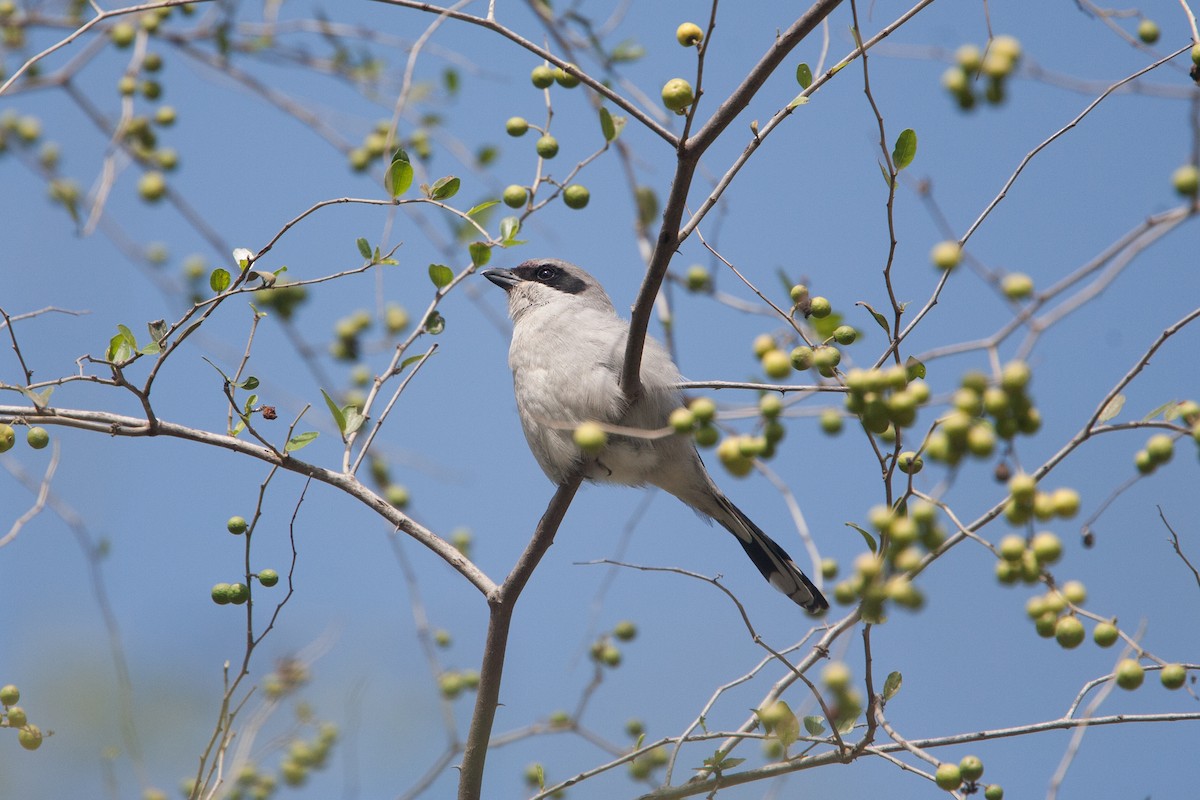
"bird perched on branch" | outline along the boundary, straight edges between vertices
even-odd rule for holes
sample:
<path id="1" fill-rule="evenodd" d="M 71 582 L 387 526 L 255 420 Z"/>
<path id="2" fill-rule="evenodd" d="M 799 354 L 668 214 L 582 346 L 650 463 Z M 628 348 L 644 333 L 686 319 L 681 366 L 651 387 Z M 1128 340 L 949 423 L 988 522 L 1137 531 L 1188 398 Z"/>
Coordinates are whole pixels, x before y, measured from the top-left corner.
<path id="1" fill-rule="evenodd" d="M 818 614 L 828 608 L 827 600 L 781 546 L 771 539 L 722 493 L 708 474 L 690 437 L 679 434 L 662 435 L 672 411 L 683 406 L 679 371 L 662 345 L 647 337 L 641 365 L 642 393 L 629 405 L 619 383 L 630 324 L 618 316 L 611 301 L 595 277 L 575 265 L 557 259 L 535 259 L 511 269 L 487 269 L 481 274 L 505 290 L 514 327 L 509 355 L 519 416 L 532 453 L 551 482 L 564 483 L 581 465 L 588 480 L 634 486 L 653 485 L 663 489 L 733 534 L 759 571 L 777 589 L 811 613 Z M 598 423 L 610 433 L 597 450 L 585 453 L 575 441 L 574 432 L 583 423 Z"/>

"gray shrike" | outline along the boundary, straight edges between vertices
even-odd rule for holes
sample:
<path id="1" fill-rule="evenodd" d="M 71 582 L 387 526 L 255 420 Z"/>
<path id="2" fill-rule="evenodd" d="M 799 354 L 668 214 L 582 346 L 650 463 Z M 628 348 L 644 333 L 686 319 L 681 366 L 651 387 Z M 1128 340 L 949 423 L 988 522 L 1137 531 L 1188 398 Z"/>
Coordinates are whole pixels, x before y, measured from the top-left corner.
<path id="1" fill-rule="evenodd" d="M 662 345 L 647 337 L 641 367 L 643 394 L 628 408 L 619 384 L 629 325 L 616 314 L 613 304 L 595 278 L 577 266 L 555 259 L 529 260 L 512 269 L 487 269 L 481 274 L 505 290 L 514 327 L 509 355 L 519 416 L 532 453 L 549 479 L 560 485 L 582 464 L 588 480 L 635 486 L 650 484 L 669 492 L 704 517 L 714 519 L 735 536 L 756 567 L 772 585 L 808 611 L 817 615 L 829 607 L 825 598 L 783 548 L 765 534 L 718 489 L 707 472 L 691 439 L 684 435 L 650 438 L 611 435 L 601 452 L 585 457 L 573 441 L 573 428 L 586 420 L 648 431 L 666 428 L 671 411 L 682 406 L 681 374 Z"/>

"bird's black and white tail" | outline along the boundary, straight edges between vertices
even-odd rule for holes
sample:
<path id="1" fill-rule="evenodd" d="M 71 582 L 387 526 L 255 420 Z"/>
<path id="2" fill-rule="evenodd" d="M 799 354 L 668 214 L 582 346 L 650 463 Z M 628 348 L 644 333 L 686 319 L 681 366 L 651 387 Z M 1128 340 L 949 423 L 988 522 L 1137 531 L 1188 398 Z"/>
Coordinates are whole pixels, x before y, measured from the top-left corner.
<path id="1" fill-rule="evenodd" d="M 714 515 L 714 519 L 733 534 L 754 564 L 769 583 L 812 614 L 819 614 L 829 608 L 827 600 L 784 549 L 767 535 L 718 490 L 716 498 L 725 515 Z"/>

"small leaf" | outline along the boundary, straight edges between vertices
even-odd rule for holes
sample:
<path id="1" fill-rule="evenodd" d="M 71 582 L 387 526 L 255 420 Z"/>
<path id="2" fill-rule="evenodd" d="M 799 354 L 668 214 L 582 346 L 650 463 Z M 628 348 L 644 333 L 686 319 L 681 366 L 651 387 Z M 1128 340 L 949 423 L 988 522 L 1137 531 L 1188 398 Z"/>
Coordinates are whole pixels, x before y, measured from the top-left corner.
<path id="1" fill-rule="evenodd" d="M 814 715 L 808 715 L 803 718 L 803 724 L 806 731 L 810 736 L 820 736 L 825 730 L 825 722 L 823 717 Z"/>
<path id="2" fill-rule="evenodd" d="M 852 528 L 860 533 L 866 542 L 871 552 L 876 554 L 877 550 L 877 545 L 874 536 L 869 532 L 855 523 L 847 522 L 846 525 Z"/>
<path id="3" fill-rule="evenodd" d="M 393 157 L 385 177 L 385 187 L 394 199 L 398 198 L 410 188 L 414 175 L 413 169 L 406 153 L 403 149 L 398 149 Z"/>
<path id="4" fill-rule="evenodd" d="M 887 167 L 881 162 L 877 162 L 878 165 L 886 185 L 889 189 L 894 189 L 894 185 L 892 177 L 888 171 Z"/>
<path id="5" fill-rule="evenodd" d="M 645 48 L 640 44 L 634 40 L 630 39 L 622 42 L 612 49 L 609 55 L 610 59 L 614 62 L 622 63 L 638 60 L 644 57 L 646 53 Z"/>
<path id="6" fill-rule="evenodd" d="M 424 327 L 427 332 L 435 336 L 443 332 L 445 325 L 445 319 L 439 312 L 433 311 L 428 316 L 425 321 Z"/>
<path id="7" fill-rule="evenodd" d="M 499 200 L 493 200 L 495 199 L 485 201 L 473 207 L 466 212 L 466 216 L 473 217 L 478 213 L 499 204 Z"/>
<path id="8" fill-rule="evenodd" d="M 502 244 L 506 245 L 513 240 L 520 230 L 520 220 L 515 216 L 509 216 L 502 219 L 500 223 L 500 229 Z"/>
<path id="9" fill-rule="evenodd" d="M 458 71 L 451 67 L 447 67 L 443 73 L 443 84 L 448 94 L 453 95 L 457 93 L 460 85 L 460 80 Z"/>
<path id="10" fill-rule="evenodd" d="M 246 400 L 243 407 L 246 414 L 250 413 L 252 408 L 258 403 L 258 394 L 250 394 Z"/>
<path id="11" fill-rule="evenodd" d="M 431 192 L 432 199 L 437 200 L 442 200 L 452 198 L 458 191 L 461 183 L 459 178 L 451 176 L 447 176 L 435 182 L 432 187 Z"/>
<path id="12" fill-rule="evenodd" d="M 810 102 L 810 98 L 803 94 L 799 94 L 788 104 L 787 109 L 792 110 L 802 105 L 808 104 Z"/>
<path id="13" fill-rule="evenodd" d="M 491 253 L 491 249 L 485 243 L 479 242 L 474 242 L 468 246 L 468 248 L 472 263 L 476 267 L 480 267 L 484 266 L 490 261 Z"/>
<path id="14" fill-rule="evenodd" d="M 366 259 L 371 260 L 373 255 L 371 246 L 366 238 L 360 237 L 356 239 L 356 243 L 359 253 Z"/>
<path id="15" fill-rule="evenodd" d="M 813 83 L 813 78 L 811 70 L 808 64 L 803 62 L 798 65 L 796 73 L 796 78 L 799 84 L 803 89 L 807 89 Z"/>
<path id="16" fill-rule="evenodd" d="M 150 355 L 160 353 L 161 349 L 157 341 L 151 341 L 137 350 L 138 353 L 145 355 Z"/>
<path id="17" fill-rule="evenodd" d="M 428 270 L 430 278 L 434 285 L 440 289 L 448 285 L 453 281 L 454 275 L 453 271 L 450 267 L 439 264 L 430 264 Z"/>
<path id="18" fill-rule="evenodd" d="M 319 433 L 315 431 L 311 431 L 298 434 L 289 439 L 285 446 L 285 452 L 291 453 L 301 449 L 309 444 L 318 437 Z"/>
<path id="19" fill-rule="evenodd" d="M 215 268 L 210 275 L 210 287 L 215 293 L 220 293 L 226 290 L 231 282 L 231 277 L 229 272 L 223 268 Z"/>
<path id="20" fill-rule="evenodd" d="M 236 437 L 245 429 L 245 422 L 239 417 L 238 421 L 233 427 L 229 429 L 229 435 Z"/>
<path id="21" fill-rule="evenodd" d="M 1141 421 L 1146 422 L 1152 420 L 1162 414 L 1176 402 L 1172 400 L 1150 411 Z"/>
<path id="22" fill-rule="evenodd" d="M 889 700 L 897 694 L 901 687 L 902 683 L 902 676 L 900 672 L 896 671 L 891 671 L 885 679 L 882 696 L 885 701 Z"/>
<path id="23" fill-rule="evenodd" d="M 776 706 L 782 705 L 786 712 L 773 726 L 773 734 L 786 749 L 799 738 L 800 724 L 798 719 L 785 702 L 780 700 L 776 702 Z"/>
<path id="24" fill-rule="evenodd" d="M 915 156 L 917 148 L 917 138 L 915 132 L 911 129 L 906 129 L 898 136 L 892 155 L 894 166 L 897 171 L 902 170 L 911 164 Z"/>
<path id="25" fill-rule="evenodd" d="M 400 370 L 427 357 L 424 353 L 419 355 L 411 356 L 402 361 L 397 369 Z"/>
<path id="26" fill-rule="evenodd" d="M 858 301 L 856 304 L 868 310 L 875 320 L 884 331 L 886 333 L 890 335 L 890 328 L 886 317 L 882 314 L 874 310 L 872 306 L 864 301 Z"/>
<path id="27" fill-rule="evenodd" d="M 121 363 L 131 358 L 132 352 L 125 338 L 119 333 L 110 339 L 109 347 L 106 352 L 106 360 L 116 363 Z"/>
<path id="28" fill-rule="evenodd" d="M 907 376 L 910 381 L 916 379 L 924 379 L 927 373 L 925 365 L 913 356 L 909 356 L 905 364 Z"/>
<path id="29" fill-rule="evenodd" d="M 365 416 L 359 412 L 357 408 L 353 406 L 347 406 L 342 409 L 346 420 L 346 427 L 344 433 L 348 436 L 358 431 L 366 420 Z"/>
<path id="30" fill-rule="evenodd" d="M 326 392 L 323 388 L 321 392 L 335 422 L 340 432 L 345 433 L 346 423 L 345 416 L 340 408 Z"/>
<path id="31" fill-rule="evenodd" d="M 1117 416 L 1123 408 L 1126 398 L 1123 394 L 1118 394 L 1106 404 L 1097 421 L 1106 422 Z"/>
<path id="32" fill-rule="evenodd" d="M 532 765 L 533 778 L 535 779 L 539 789 L 540 790 L 544 789 L 545 785 L 544 778 L 544 769 L 543 765 L 539 763 L 536 763 Z"/>
<path id="33" fill-rule="evenodd" d="M 252 391 L 257 388 L 260 384 L 259 380 L 254 376 L 250 376 L 238 386 L 240 388 L 248 391 Z"/>

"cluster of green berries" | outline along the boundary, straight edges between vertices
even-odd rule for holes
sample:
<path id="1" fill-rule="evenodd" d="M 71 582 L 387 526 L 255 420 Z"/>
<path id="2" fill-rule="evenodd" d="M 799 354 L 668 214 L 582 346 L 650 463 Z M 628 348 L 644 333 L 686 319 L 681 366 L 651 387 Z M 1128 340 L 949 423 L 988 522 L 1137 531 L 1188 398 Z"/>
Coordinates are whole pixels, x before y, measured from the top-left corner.
<path id="1" fill-rule="evenodd" d="M 166 128 L 176 124 L 178 113 L 170 104 L 156 107 L 152 116 L 136 115 L 129 119 L 121 133 L 134 157 L 148 169 L 138 181 L 138 191 L 143 200 L 153 203 L 162 199 L 168 190 L 164 173 L 177 169 L 179 161 L 178 151 L 170 147 L 159 147 L 157 129 Z M 162 56 L 155 51 L 147 51 L 141 60 L 138 73 L 125 73 L 118 81 L 117 90 L 122 97 L 140 96 L 148 102 L 155 103 L 162 98 L 163 87 L 157 76 L 164 64 Z M 127 21 L 120 21 L 109 30 L 110 39 L 117 48 L 127 48 L 134 42 L 136 31 L 133 24 Z M 141 27 L 152 33 L 167 16 L 147 11 L 139 20 Z"/>
<path id="2" fill-rule="evenodd" d="M 18 730 L 18 741 L 21 747 L 29 751 L 37 750 L 42 744 L 44 739 L 49 733 L 44 734 L 40 728 L 36 725 L 29 723 L 27 713 L 22 707 L 17 705 L 20 699 L 20 692 L 17 686 L 10 684 L 0 687 L 0 703 L 3 707 L 3 712 L 0 718 L 0 726 Z"/>
<path id="3" fill-rule="evenodd" d="M 1014 37 L 1002 35 L 994 37 L 984 51 L 972 44 L 963 45 L 956 51 L 955 64 L 942 75 L 942 85 L 964 112 L 973 109 L 980 98 L 977 92 L 980 77 L 983 84 L 983 98 L 988 104 L 997 105 L 1003 103 L 1006 97 L 1006 84 L 1019 62 L 1022 53 L 1019 41 Z"/>
<path id="4" fill-rule="evenodd" d="M 523 137 L 531 127 L 543 134 L 535 141 L 535 151 L 540 158 L 553 159 L 559 151 L 559 144 L 556 138 L 544 130 L 532 125 L 523 117 L 515 116 L 506 120 L 505 129 L 509 136 L 518 138 Z M 562 194 L 564 203 L 571 209 L 581 209 L 587 206 L 590 200 L 590 191 L 580 183 L 563 187 Z M 532 195 L 528 187 L 512 184 L 505 189 L 502 195 L 503 202 L 511 208 L 524 208 L 532 199 Z M 535 76 L 542 69 L 550 69 L 544 66 L 534 69 Z M 559 70 L 568 80 L 573 77 Z M 572 87 L 578 84 L 578 79 L 573 79 Z M 557 72 L 550 82 L 557 80 Z"/>
<path id="5" fill-rule="evenodd" d="M 280 764 L 279 775 L 283 783 L 291 787 L 299 787 L 305 785 L 312 770 L 319 770 L 327 766 L 332 749 L 338 738 L 339 732 L 336 725 L 328 721 L 319 725 L 316 735 L 310 739 L 297 738 L 291 741 Z"/>
<path id="6" fill-rule="evenodd" d="M 271 288 L 259 290 L 254 293 L 255 303 L 259 308 L 271 310 L 278 314 L 283 320 L 291 320 L 297 308 L 307 301 L 308 297 L 307 286 L 290 284 L 279 279 Z M 206 270 L 201 274 L 208 274 Z"/>
<path id="7" fill-rule="evenodd" d="M 969 755 L 962 758 L 957 765 L 949 762 L 939 764 L 935 772 L 934 781 L 939 788 L 951 792 L 962 789 L 962 794 L 968 796 L 975 794 L 982 788 L 984 800 L 1002 800 L 1004 793 L 1000 784 L 989 784 L 980 786 L 979 781 L 985 769 L 982 761 L 978 756 Z"/>
<path id="8" fill-rule="evenodd" d="M 1140 687 L 1144 681 L 1145 669 L 1138 659 L 1128 658 L 1119 661 L 1116 666 L 1114 674 L 1118 686 L 1123 689 L 1131 691 Z M 1166 688 L 1172 690 L 1180 688 L 1185 684 L 1187 677 L 1187 669 L 1184 665 L 1176 663 L 1162 665 L 1160 671 L 1160 682 Z"/>
<path id="9" fill-rule="evenodd" d="M 330 353 L 336 359 L 342 361 L 354 361 L 358 359 L 361 351 L 360 342 L 360 336 L 372 327 L 373 320 L 369 311 L 361 309 L 337 321 L 334 328 L 334 339 L 330 346 Z"/>
<path id="10" fill-rule="evenodd" d="M 896 430 L 908 428 L 915 424 L 918 409 L 930 400 L 930 390 L 923 380 L 910 380 L 907 369 L 899 364 L 885 369 L 851 369 L 845 374 L 844 381 L 847 391 L 844 402 L 846 411 L 858 418 L 867 430 L 890 441 L 894 440 Z M 921 460 L 913 453 L 904 453 L 898 465 L 913 474 L 921 469 Z M 828 433 L 837 433 L 840 429 L 840 418 L 831 410 L 821 418 L 822 428 Z"/>
<path id="11" fill-rule="evenodd" d="M 667 422 L 676 433 L 691 435 L 698 447 L 711 447 L 718 444 L 717 455 L 723 466 L 735 477 L 744 477 L 752 470 L 754 458 L 770 459 L 775 455 L 777 445 L 784 437 L 786 430 L 778 419 L 783 409 L 782 400 L 775 394 L 765 394 L 760 398 L 759 409 L 762 427 L 757 434 L 735 434 L 722 438 L 714 423 L 717 413 L 716 405 L 710 398 L 702 397 L 692 400 L 688 406 L 675 409 Z"/>
<path id="12" fill-rule="evenodd" d="M 1049 531 L 1041 531 L 1029 538 L 1016 534 L 1008 534 L 1002 538 L 997 548 L 999 559 L 996 566 L 997 579 L 1004 585 L 1011 585 L 1020 582 L 1031 585 L 1036 583 L 1041 579 L 1043 568 L 1056 563 L 1061 557 L 1063 550 L 1062 542 L 1057 535 Z M 1063 490 L 1076 496 L 1072 490 Z"/>
<path id="13" fill-rule="evenodd" d="M 247 584 L 241 582 L 231 583 L 220 582 L 214 585 L 211 590 L 211 598 L 217 605 L 243 605 L 250 599 L 250 590 Z M 244 517 L 235 515 L 228 519 L 226 528 L 229 533 L 236 536 L 244 535 L 248 529 L 248 522 Z M 274 569 L 263 569 L 254 575 L 261 585 L 268 588 L 276 585 L 281 577 Z"/>
<path id="14" fill-rule="evenodd" d="M 1164 433 L 1157 433 L 1150 436 L 1143 448 L 1135 453 L 1134 462 L 1139 473 L 1147 475 L 1153 472 L 1160 466 L 1169 462 L 1173 458 L 1175 437 Z M 1183 424 L 1189 428 L 1191 437 L 1196 444 L 1200 447 L 1200 403 L 1190 400 L 1179 403 L 1167 416 L 1168 420 L 1181 420 Z"/>
<path id="15" fill-rule="evenodd" d="M 1010 478 L 1008 483 L 1009 497 L 1004 506 L 1004 516 L 1009 523 L 1015 526 L 1025 525 L 1033 520 L 1044 521 L 1056 518 L 1065 519 L 1072 519 L 1079 511 L 1081 500 L 1077 491 L 1068 487 L 1061 487 L 1052 491 L 1043 491 L 1039 489 L 1036 479 L 1032 476 L 1024 473 L 1019 473 Z"/>
<path id="16" fill-rule="evenodd" d="M 26 441 L 29 446 L 36 450 L 44 449 L 49 443 L 50 439 L 46 429 L 39 426 L 28 426 L 26 433 Z M 16 439 L 16 434 L 14 429 L 10 424 L 0 423 L 0 453 L 6 452 L 14 446 Z"/>
<path id="17" fill-rule="evenodd" d="M 387 159 L 398 149 L 403 149 L 414 154 L 423 161 L 427 161 L 432 155 L 432 145 L 430 131 L 424 127 L 416 127 L 405 140 L 392 138 L 391 120 L 380 120 L 364 137 L 359 146 L 351 149 L 347 156 L 350 167 L 357 172 L 362 172 L 368 169 L 373 163 Z"/>
<path id="18" fill-rule="evenodd" d="M 394 482 L 391 477 L 387 461 L 379 455 L 373 455 L 369 462 L 372 479 L 382 494 L 387 503 L 397 509 L 402 510 L 408 506 L 411 500 L 409 490 L 404 485 Z"/>
<path id="19" fill-rule="evenodd" d="M 834 601 L 841 605 L 859 603 L 862 619 L 874 623 L 884 623 L 886 607 L 889 602 L 906 609 L 917 610 L 923 607 L 925 600 L 923 593 L 912 582 L 909 576 L 920 564 L 924 554 L 936 550 L 945 540 L 946 532 L 937 518 L 937 507 L 925 501 L 915 501 L 906 509 L 892 509 L 883 505 L 872 508 L 868 514 L 869 525 L 879 536 L 881 544 L 878 552 L 864 552 L 855 559 L 853 574 L 835 583 L 833 591 Z M 836 576 L 836 564 L 822 563 L 822 574 L 830 579 Z"/>
<path id="20" fill-rule="evenodd" d="M 1045 594 L 1032 597 L 1026 602 L 1026 613 L 1034 623 L 1037 634 L 1043 638 L 1054 638 L 1063 649 L 1074 649 L 1082 643 L 1085 637 L 1085 629 L 1075 610 L 1083 605 L 1087 598 L 1086 588 L 1080 581 L 1072 580 L 1050 589 Z M 1103 630 L 1095 637 L 1098 645 L 1106 647 L 1112 643 L 1108 638 L 1108 630 Z"/>
<path id="21" fill-rule="evenodd" d="M 636 638 L 637 632 L 636 624 L 630 621 L 621 621 L 616 624 L 612 630 L 599 636 L 590 648 L 590 655 L 593 661 L 599 665 L 611 668 L 619 666 L 622 660 L 622 653 L 616 642 L 629 642 Z"/>
<path id="22" fill-rule="evenodd" d="M 265 676 L 262 685 L 263 692 L 269 700 L 278 700 L 295 692 L 308 683 L 312 677 L 307 664 L 297 658 L 285 658 L 278 662 L 275 670 Z"/>
<path id="23" fill-rule="evenodd" d="M 465 691 L 475 691 L 478 687 L 480 679 L 479 673 L 474 670 L 447 670 L 438 675 L 438 687 L 441 694 L 446 700 L 453 700 L 459 696 Z"/>
<path id="24" fill-rule="evenodd" d="M 654 771 L 665 766 L 669 760 L 669 752 L 665 746 L 660 745 L 634 758 L 629 764 L 628 768 L 630 777 L 636 780 L 652 780 Z"/>
<path id="25" fill-rule="evenodd" d="M 845 662 L 833 661 L 823 668 L 821 674 L 821 683 L 827 692 L 826 703 L 831 712 L 833 725 L 839 730 L 844 730 L 854 723 L 861 714 L 864 706 L 861 693 L 854 687 L 851 670 Z"/>
<path id="26" fill-rule="evenodd" d="M 274 795 L 278 789 L 280 778 L 273 773 L 261 770 L 255 763 L 246 763 L 241 766 L 235 777 L 233 786 L 225 797 L 229 800 L 266 800 Z"/>
<path id="27" fill-rule="evenodd" d="M 926 441 L 925 452 L 932 459 L 953 465 L 969 454 L 977 458 L 986 458 L 994 452 L 998 437 L 1007 441 L 1019 434 L 1031 435 L 1041 428 L 1041 417 L 1027 391 L 1032 372 L 1024 361 L 1013 361 L 1004 366 L 996 385 L 991 385 L 987 377 L 980 372 L 970 372 L 963 376 L 959 388 L 952 397 L 953 410 L 941 419 Z"/>

